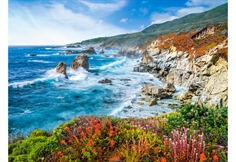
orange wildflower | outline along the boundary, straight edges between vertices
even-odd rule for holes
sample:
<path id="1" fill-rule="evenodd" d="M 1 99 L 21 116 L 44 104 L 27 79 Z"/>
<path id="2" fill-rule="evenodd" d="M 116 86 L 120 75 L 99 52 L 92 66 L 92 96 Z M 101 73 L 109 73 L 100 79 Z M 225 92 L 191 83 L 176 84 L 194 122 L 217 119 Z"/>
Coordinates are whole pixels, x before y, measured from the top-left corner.
<path id="1" fill-rule="evenodd" d="M 99 129 L 95 129 L 95 135 L 96 133 L 99 137 L 101 135 L 101 131 Z"/>
<path id="2" fill-rule="evenodd" d="M 92 144 L 93 144 L 93 140 L 91 139 L 89 139 L 89 143 Z"/>
<path id="3" fill-rule="evenodd" d="M 162 156 L 161 161 L 162 162 L 166 162 L 166 158 L 165 157 L 163 158 Z"/>
<path id="4" fill-rule="evenodd" d="M 154 151 L 155 153 L 159 153 L 159 149 L 156 147 L 155 146 Z"/>
<path id="5" fill-rule="evenodd" d="M 110 127 L 111 125 L 111 121 L 109 120 L 107 120 L 107 126 Z"/>
<path id="6" fill-rule="evenodd" d="M 61 140 L 60 142 L 61 144 L 65 144 L 66 146 L 66 144 L 65 140 Z"/>
<path id="7" fill-rule="evenodd" d="M 214 148 L 212 151 L 212 154 L 216 154 L 216 150 Z"/>
<path id="8" fill-rule="evenodd" d="M 60 154 L 63 152 L 59 151 L 57 153 L 58 155 L 62 155 Z"/>
<path id="9" fill-rule="evenodd" d="M 82 152 L 85 152 L 86 150 L 86 148 L 82 148 Z"/>
<path id="10" fill-rule="evenodd" d="M 78 128 L 78 131 L 82 131 L 82 129 L 80 125 Z"/>
<path id="11" fill-rule="evenodd" d="M 213 158 L 213 162 L 218 162 L 219 160 L 218 156 L 216 155 L 214 155 Z"/>
<path id="12" fill-rule="evenodd" d="M 70 128 L 69 127 L 65 127 L 65 128 L 66 131 L 70 131 Z"/>
<path id="13" fill-rule="evenodd" d="M 85 133 L 83 131 L 79 134 L 83 137 L 85 136 Z"/>
<path id="14" fill-rule="evenodd" d="M 200 162 L 205 162 L 207 159 L 204 153 L 200 154 L 199 159 L 200 157 Z"/>
<path id="15" fill-rule="evenodd" d="M 115 141 L 114 140 L 110 140 L 110 147 L 114 147 Z"/>

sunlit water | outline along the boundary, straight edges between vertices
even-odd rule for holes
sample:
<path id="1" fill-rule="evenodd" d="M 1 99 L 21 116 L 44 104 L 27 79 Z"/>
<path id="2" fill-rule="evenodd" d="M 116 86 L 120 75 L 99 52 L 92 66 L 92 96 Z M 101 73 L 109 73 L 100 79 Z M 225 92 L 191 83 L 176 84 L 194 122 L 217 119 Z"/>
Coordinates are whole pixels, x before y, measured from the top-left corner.
<path id="1" fill-rule="evenodd" d="M 68 50 L 64 47 L 54 46 L 16 47 L 10 46 L 8 58 L 9 65 L 8 74 L 8 104 L 9 134 L 14 135 L 18 133 L 27 135 L 31 131 L 38 128 L 50 131 L 56 126 L 77 116 L 84 115 L 111 115 L 119 117 L 148 117 L 163 113 L 163 111 L 167 112 L 174 111 L 166 106 L 169 103 L 177 103 L 177 101 L 170 99 L 162 100 L 166 104 L 149 107 L 146 102 L 142 107 L 137 104 L 143 96 L 141 94 L 141 89 L 145 84 L 150 83 L 163 86 L 164 84 L 150 74 L 133 72 L 133 67 L 139 63 L 140 59 L 130 59 L 123 57 L 116 58 L 112 56 L 119 50 L 104 50 L 106 54 L 95 54 L 89 55 L 89 70 L 88 72 L 83 69 L 74 70 L 69 68 L 71 63 L 78 54 L 64 55 L 58 53 Z M 67 64 L 67 74 L 70 79 L 66 79 L 60 74 L 56 73 L 55 68 L 57 64 L 62 61 Z M 98 83 L 98 81 L 105 78 L 112 80 L 112 85 Z M 182 87 L 177 87 L 177 92 L 182 90 Z M 130 79 L 130 81 L 124 81 L 121 79 Z M 29 54 L 36 54 L 36 56 L 29 56 Z M 82 50 L 80 47 L 73 50 Z M 98 72 L 98 76 L 93 74 Z M 94 49 L 98 52 L 100 49 Z"/>

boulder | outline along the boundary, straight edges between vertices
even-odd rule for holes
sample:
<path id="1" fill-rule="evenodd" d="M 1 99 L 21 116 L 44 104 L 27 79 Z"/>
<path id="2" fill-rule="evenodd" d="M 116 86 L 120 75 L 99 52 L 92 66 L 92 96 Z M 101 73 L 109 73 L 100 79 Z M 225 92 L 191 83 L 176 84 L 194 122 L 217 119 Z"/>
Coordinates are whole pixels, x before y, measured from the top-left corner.
<path id="1" fill-rule="evenodd" d="M 59 62 L 57 66 L 56 67 L 56 72 L 63 74 L 65 77 L 66 78 L 68 79 L 68 77 L 66 73 L 66 64 L 63 62 Z"/>
<path id="2" fill-rule="evenodd" d="M 154 98 L 152 98 L 148 104 L 149 106 L 153 106 L 157 104 L 156 99 Z"/>
<path id="3" fill-rule="evenodd" d="M 167 83 L 164 85 L 164 89 L 168 92 L 175 92 L 176 90 L 176 89 L 173 83 Z"/>
<path id="4" fill-rule="evenodd" d="M 100 54 L 104 54 L 104 50 L 102 49 L 100 49 L 98 53 Z"/>
<path id="5" fill-rule="evenodd" d="M 152 63 L 150 62 L 154 62 L 153 61 L 152 55 L 151 57 L 147 51 L 144 51 L 144 55 L 142 59 L 142 63 L 147 64 Z"/>
<path id="6" fill-rule="evenodd" d="M 188 100 L 192 99 L 193 95 L 192 93 L 188 91 L 183 91 L 185 92 L 181 92 L 176 95 L 175 98 L 181 101 Z"/>
<path id="7" fill-rule="evenodd" d="M 75 57 L 70 67 L 75 70 L 79 68 L 80 67 L 81 67 L 88 71 L 89 67 L 88 60 L 88 56 L 85 54 L 81 54 L 83 55 L 77 56 Z"/>
<path id="8" fill-rule="evenodd" d="M 104 79 L 99 81 L 98 83 L 112 83 L 112 81 L 106 78 Z"/>
<path id="9" fill-rule="evenodd" d="M 97 54 L 93 47 L 91 47 L 87 48 L 87 49 L 80 52 L 78 53 L 91 54 Z"/>
<path id="10" fill-rule="evenodd" d="M 146 95 L 149 95 L 160 98 L 168 98 L 172 96 L 172 93 L 167 91 L 167 90 L 160 87 L 161 86 L 156 86 L 152 84 L 147 84 L 146 86 L 142 88 L 142 92 Z"/>

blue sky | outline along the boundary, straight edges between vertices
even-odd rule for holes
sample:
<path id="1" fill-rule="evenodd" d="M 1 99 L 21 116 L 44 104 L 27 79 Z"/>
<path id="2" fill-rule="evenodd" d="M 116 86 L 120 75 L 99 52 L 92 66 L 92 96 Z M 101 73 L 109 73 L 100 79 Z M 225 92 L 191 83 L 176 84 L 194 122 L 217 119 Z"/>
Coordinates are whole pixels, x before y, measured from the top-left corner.
<path id="1" fill-rule="evenodd" d="M 153 24 L 166 22 L 174 19 L 179 18 L 191 13 L 196 13 L 205 11 L 227 2 L 227 0 L 146 0 L 8 0 L 8 44 L 11 45 L 65 45 L 63 44 L 78 42 L 87 39 L 105 36 L 109 36 L 140 31 Z"/>

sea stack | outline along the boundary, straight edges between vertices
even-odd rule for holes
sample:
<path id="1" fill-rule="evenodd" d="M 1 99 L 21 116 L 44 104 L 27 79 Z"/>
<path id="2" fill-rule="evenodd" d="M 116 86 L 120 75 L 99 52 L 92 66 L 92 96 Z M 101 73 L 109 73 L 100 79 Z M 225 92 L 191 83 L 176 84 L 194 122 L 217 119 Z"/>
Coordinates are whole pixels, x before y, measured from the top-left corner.
<path id="1" fill-rule="evenodd" d="M 83 55 L 77 56 L 75 57 L 70 67 L 75 70 L 79 68 L 79 67 L 83 67 L 84 69 L 88 71 L 89 67 L 88 60 L 88 56 L 85 54 L 81 54 Z"/>
<path id="2" fill-rule="evenodd" d="M 59 73 L 63 74 L 65 77 L 66 78 L 68 79 L 68 77 L 66 73 L 66 64 L 63 62 L 59 62 L 57 66 L 56 67 L 56 71 Z"/>

